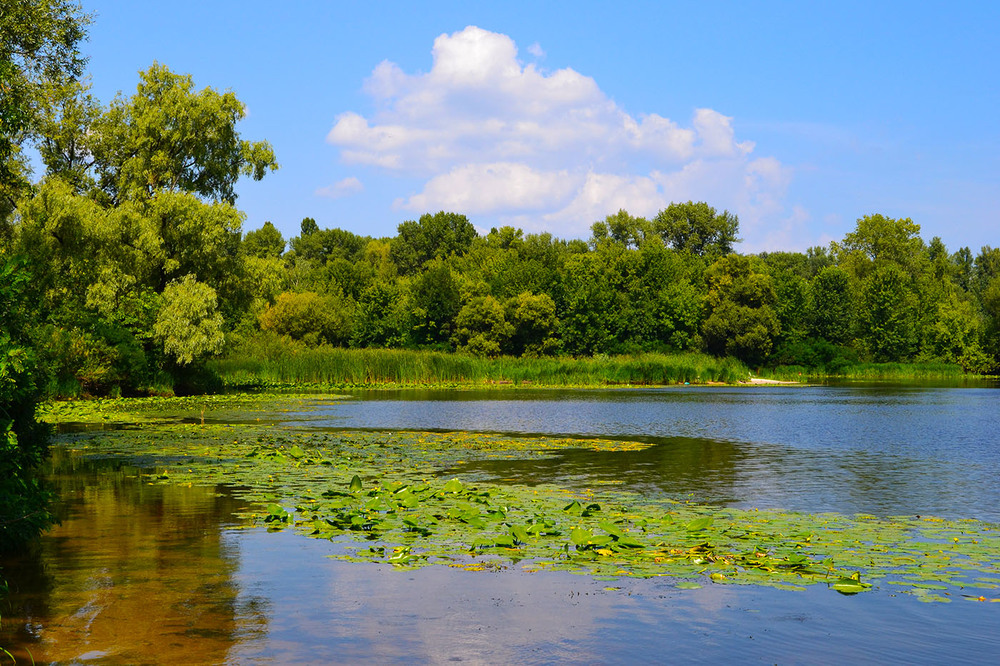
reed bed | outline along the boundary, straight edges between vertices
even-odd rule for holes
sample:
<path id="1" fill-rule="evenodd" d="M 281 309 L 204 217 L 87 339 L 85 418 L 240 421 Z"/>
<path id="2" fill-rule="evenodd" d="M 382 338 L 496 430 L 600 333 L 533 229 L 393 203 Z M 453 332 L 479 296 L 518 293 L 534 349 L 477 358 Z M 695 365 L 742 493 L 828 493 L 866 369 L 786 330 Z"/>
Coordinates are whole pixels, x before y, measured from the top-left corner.
<path id="1" fill-rule="evenodd" d="M 700 354 L 647 354 L 585 358 L 554 357 L 550 358 L 481 358 L 462 354 L 423 350 L 375 349 L 348 349 L 324 346 L 313 348 L 293 346 L 277 351 L 273 346 L 258 353 L 240 353 L 212 361 L 208 367 L 229 387 L 308 385 L 347 386 L 499 384 L 559 386 L 652 385 L 719 382 L 732 383 L 746 379 L 749 373 L 743 364 L 733 359 L 720 359 Z"/>
<path id="2" fill-rule="evenodd" d="M 940 362 L 928 362 L 924 363 L 860 363 L 840 365 L 835 368 L 811 368 L 799 366 L 782 366 L 761 370 L 760 376 L 777 379 L 802 381 L 808 379 L 836 378 L 879 381 L 946 380 L 967 378 L 978 376 L 967 374 L 960 365 Z"/>

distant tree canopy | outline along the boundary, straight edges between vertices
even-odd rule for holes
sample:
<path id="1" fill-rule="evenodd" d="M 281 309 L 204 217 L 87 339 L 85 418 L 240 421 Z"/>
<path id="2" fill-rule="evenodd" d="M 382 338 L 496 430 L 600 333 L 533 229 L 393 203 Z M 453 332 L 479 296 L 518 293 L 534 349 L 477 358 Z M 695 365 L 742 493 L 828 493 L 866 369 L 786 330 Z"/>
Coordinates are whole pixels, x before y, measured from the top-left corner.
<path id="1" fill-rule="evenodd" d="M 426 262 L 435 258 L 445 258 L 453 254 L 460 256 L 468 251 L 477 235 L 475 229 L 466 216 L 442 211 L 433 215 L 427 214 L 421 216 L 418 221 L 405 221 L 398 226 L 398 235 L 392 242 L 392 257 L 402 274 L 413 274 Z"/>
<path id="2" fill-rule="evenodd" d="M 243 248 L 246 255 L 261 258 L 279 258 L 285 252 L 286 242 L 282 235 L 271 222 L 267 221 L 260 229 L 247 233 L 243 240 Z"/>
<path id="3" fill-rule="evenodd" d="M 741 240 L 737 237 L 739 224 L 738 218 L 727 211 L 718 214 L 715 209 L 703 202 L 694 203 L 690 201 L 686 203 L 673 203 L 659 213 L 653 220 L 653 229 L 663 240 L 666 244 L 676 250 L 700 256 L 720 257 L 733 252 L 735 243 Z"/>

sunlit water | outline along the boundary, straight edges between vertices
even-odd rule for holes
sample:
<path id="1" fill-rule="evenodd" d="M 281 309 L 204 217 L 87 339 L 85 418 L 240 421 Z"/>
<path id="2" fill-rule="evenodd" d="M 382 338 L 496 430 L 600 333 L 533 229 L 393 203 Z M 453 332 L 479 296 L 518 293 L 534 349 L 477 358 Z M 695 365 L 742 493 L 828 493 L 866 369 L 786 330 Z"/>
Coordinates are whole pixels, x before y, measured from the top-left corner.
<path id="1" fill-rule="evenodd" d="M 61 493 L 62 524 L 41 540 L 36 553 L 2 563 L 13 594 L 0 605 L 0 644 L 22 663 L 389 663 L 463 661 L 497 663 L 626 663 L 693 662 L 840 663 L 992 663 L 1000 652 L 1000 603 L 923 604 L 908 596 L 894 596 L 890 586 L 849 598 L 817 585 L 803 592 L 720 585 L 682 591 L 663 581 L 598 581 L 565 573 L 469 572 L 439 566 L 409 572 L 330 560 L 341 544 L 303 538 L 293 533 L 240 529 L 233 513 L 243 508 L 226 489 L 143 484 L 136 469 L 118 462 L 85 460 L 56 449 L 54 481 Z M 296 427 L 446 429 L 640 438 L 653 444 L 647 450 L 617 453 L 562 452 L 540 461 L 471 465 L 448 472 L 484 478 L 585 485 L 591 479 L 617 479 L 646 493 L 693 496 L 706 501 L 793 509 L 894 514 L 927 513 L 998 520 L 1000 509 L 997 422 L 1000 391 L 985 389 L 769 388 L 757 389 L 702 388 L 631 391 L 530 391 L 368 394 L 297 417 Z"/>

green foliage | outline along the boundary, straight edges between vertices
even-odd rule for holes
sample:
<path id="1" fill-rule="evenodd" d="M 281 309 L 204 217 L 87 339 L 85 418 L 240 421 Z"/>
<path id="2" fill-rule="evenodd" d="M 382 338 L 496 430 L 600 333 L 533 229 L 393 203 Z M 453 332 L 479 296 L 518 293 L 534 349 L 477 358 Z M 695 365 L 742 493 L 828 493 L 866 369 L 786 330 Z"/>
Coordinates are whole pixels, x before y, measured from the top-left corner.
<path id="1" fill-rule="evenodd" d="M 300 293 L 286 292 L 280 295 L 274 305 L 266 309 L 259 317 L 261 329 L 288 336 L 314 346 L 318 344 L 344 345 L 351 338 L 352 314 L 351 304 L 342 296 L 322 295 L 312 292 L 304 292 Z"/>
<path id="2" fill-rule="evenodd" d="M 228 357 L 209 361 L 208 368 L 219 375 L 228 386 L 281 386 L 310 385 L 333 386 L 494 384 L 516 384 L 550 386 L 658 385 L 678 383 L 733 382 L 744 380 L 748 374 L 746 367 L 733 359 L 721 359 L 693 353 L 671 355 L 650 353 L 638 355 L 573 359 L 563 357 L 547 358 L 480 357 L 427 350 L 347 349 L 325 346 L 310 348 L 285 338 L 257 337 Z"/>
<path id="3" fill-rule="evenodd" d="M 591 226 L 592 236 L 592 244 L 596 246 L 603 242 L 612 241 L 631 248 L 639 248 L 648 237 L 652 236 L 652 227 L 649 221 L 644 218 L 631 216 L 627 211 L 621 209 L 616 213 L 608 216 L 602 221 L 596 222 Z"/>
<path id="4" fill-rule="evenodd" d="M 929 336 L 928 348 L 924 350 L 924 355 L 930 358 L 961 365 L 973 372 L 984 373 L 989 371 L 991 362 L 980 347 L 983 331 L 982 319 L 978 316 L 971 301 L 960 299 L 954 291 L 944 300 L 937 303 L 936 312 L 931 324 L 928 326 Z"/>
<path id="5" fill-rule="evenodd" d="M 92 165 L 91 143 L 94 137 L 90 131 L 103 111 L 99 103 L 89 92 L 89 84 L 72 80 L 65 82 L 53 82 L 46 89 L 47 94 L 40 99 L 36 144 L 48 177 L 56 177 L 71 185 L 74 193 L 80 194 L 91 190 L 96 184 L 90 172 Z"/>
<path id="6" fill-rule="evenodd" d="M 465 215 L 441 211 L 433 215 L 429 214 L 422 215 L 418 221 L 405 221 L 398 226 L 398 236 L 392 241 L 392 256 L 402 274 L 413 274 L 428 261 L 435 258 L 445 258 L 453 254 L 461 256 L 468 251 L 477 235 L 475 229 Z"/>
<path id="7" fill-rule="evenodd" d="M 296 257 L 316 262 L 321 264 L 333 259 L 344 259 L 350 261 L 356 261 L 361 256 L 371 238 L 357 235 L 343 229 L 319 229 L 314 220 L 307 218 L 302 222 L 302 232 L 300 236 L 292 239 L 290 245 Z M 311 223 L 305 221 L 309 219 Z"/>
<path id="8" fill-rule="evenodd" d="M 453 341 L 457 349 L 479 356 L 495 357 L 508 347 L 509 341 L 514 331 L 513 325 L 507 321 L 504 308 L 496 299 L 488 295 L 471 298 L 460 310 L 455 320 L 455 330 Z"/>
<path id="9" fill-rule="evenodd" d="M 853 317 L 853 296 L 851 292 L 850 278 L 846 271 L 838 267 L 830 266 L 822 269 L 816 276 L 813 282 L 811 291 L 812 307 L 808 323 L 809 333 L 814 337 L 824 339 L 833 344 L 845 344 L 850 340 Z"/>
<path id="10" fill-rule="evenodd" d="M 895 219 L 876 214 L 858 219 L 855 231 L 847 234 L 842 243 L 833 243 L 833 249 L 839 263 L 858 279 L 864 280 L 875 267 L 888 264 L 896 265 L 913 278 L 921 271 L 921 262 L 927 259 L 923 252 L 924 244 L 919 235 L 920 227 L 909 219 Z"/>
<path id="11" fill-rule="evenodd" d="M 187 192 L 211 199 L 233 203 L 236 198 L 234 186 L 239 177 L 248 176 L 260 181 L 266 172 L 278 168 L 273 152 L 267 142 L 251 142 L 241 139 L 234 126 L 245 116 L 245 108 L 232 92 L 220 93 L 210 88 L 195 92 L 191 76 L 174 74 L 166 66 L 155 64 L 142 73 L 136 94 L 129 98 L 118 97 L 94 126 L 91 147 L 101 188 L 115 202 L 152 197 L 159 192 Z"/>
<path id="12" fill-rule="evenodd" d="M 249 232 L 244 236 L 242 247 L 245 255 L 261 258 L 279 258 L 284 252 L 286 243 L 281 234 L 269 220 L 260 229 Z"/>
<path id="13" fill-rule="evenodd" d="M 877 266 L 863 283 L 859 316 L 862 333 L 860 337 L 867 353 L 877 362 L 896 362 L 911 359 L 915 350 L 915 305 L 909 290 L 909 279 L 905 272 L 894 263 Z"/>
<path id="14" fill-rule="evenodd" d="M 133 394 L 148 383 L 148 359 L 143 347 L 126 329 L 98 320 L 90 323 L 86 328 L 76 326 L 65 328 L 52 325 L 42 327 L 36 334 L 40 350 L 39 357 L 43 362 L 49 376 L 49 393 L 59 395 L 105 395 L 118 393 Z"/>
<path id="15" fill-rule="evenodd" d="M 770 276 L 756 271 L 749 258 L 731 254 L 718 260 L 706 272 L 709 291 L 705 299 L 708 314 L 702 326 L 702 333 L 707 351 L 717 355 L 731 355 L 753 367 L 759 367 L 771 352 L 774 340 L 780 332 L 780 324 L 773 307 L 776 301 L 776 297 Z"/>
<path id="16" fill-rule="evenodd" d="M 984 343 L 984 349 L 987 349 L 992 356 L 992 366 L 995 371 L 1000 368 L 1000 274 L 988 280 L 980 295 L 985 320 Z"/>
<path id="17" fill-rule="evenodd" d="M 0 0 L 0 232 L 5 231 L 7 219 L 18 197 L 27 185 L 27 169 L 21 149 L 23 142 L 37 132 L 41 113 L 52 86 L 72 81 L 81 75 L 86 61 L 77 48 L 85 38 L 90 17 L 83 13 L 79 5 L 68 0 Z"/>
<path id="18" fill-rule="evenodd" d="M 571 354 L 584 355 L 610 352 L 614 339 L 611 317 L 620 312 L 615 306 L 618 296 L 611 285 L 604 262 L 595 254 L 575 255 L 567 260 L 564 268 L 562 288 L 563 304 L 559 313 L 560 333 L 565 350 Z"/>
<path id="19" fill-rule="evenodd" d="M 224 341 L 222 316 L 218 313 L 216 291 L 208 285 L 197 281 L 193 275 L 189 274 L 168 284 L 163 293 L 163 306 L 157 316 L 153 329 L 155 336 L 163 345 L 165 353 L 172 358 L 181 366 L 191 365 L 221 351 Z"/>
<path id="20" fill-rule="evenodd" d="M 776 348 L 768 360 L 768 364 L 776 367 L 787 366 L 805 368 L 814 374 L 831 375 L 839 375 L 844 374 L 846 369 L 857 364 L 859 360 L 858 354 L 853 348 L 841 345 L 836 345 L 824 339 L 806 339 L 782 343 Z"/>
<path id="21" fill-rule="evenodd" d="M 169 281 L 189 274 L 219 290 L 225 288 L 238 269 L 239 248 L 243 215 L 228 203 L 218 202 L 206 204 L 190 193 L 165 191 L 157 194 L 143 212 L 146 229 L 141 232 L 150 235 L 158 249 L 153 258 L 158 270 L 155 287 L 158 292 L 163 290 Z"/>
<path id="22" fill-rule="evenodd" d="M 419 344 L 439 344 L 448 342 L 451 336 L 453 323 L 461 307 L 461 296 L 458 283 L 448 263 L 439 259 L 428 263 L 422 273 L 416 277 L 412 287 L 412 316 L 413 320 L 412 337 Z"/>
<path id="23" fill-rule="evenodd" d="M 517 356 L 536 357 L 554 354 L 558 351 L 560 344 L 558 337 L 559 323 L 556 314 L 556 305 L 552 298 L 546 294 L 532 294 L 527 291 L 505 301 L 506 319 L 512 327 L 509 343 L 509 352 Z"/>
<path id="24" fill-rule="evenodd" d="M 406 298 L 400 285 L 379 280 L 370 285 L 362 294 L 357 304 L 354 325 L 350 342 L 352 347 L 398 347 L 404 343 L 409 319 Z"/>
<path id="25" fill-rule="evenodd" d="M 694 203 L 690 201 L 686 203 L 673 203 L 657 214 L 652 223 L 653 231 L 660 236 L 667 245 L 679 251 L 707 257 L 716 258 L 732 253 L 734 245 L 741 241 L 738 237 L 739 227 L 738 217 L 726 211 L 718 215 L 714 208 L 703 202 Z"/>
<path id="26" fill-rule="evenodd" d="M 6 257 L 0 257 L 0 384 L 0 552 L 16 548 L 37 534 L 53 521 L 48 509 L 48 495 L 37 479 L 36 471 L 47 449 L 47 429 L 34 419 L 40 392 L 38 371 L 35 354 L 26 335 L 27 309 L 24 302 L 29 275 L 22 263 Z"/>

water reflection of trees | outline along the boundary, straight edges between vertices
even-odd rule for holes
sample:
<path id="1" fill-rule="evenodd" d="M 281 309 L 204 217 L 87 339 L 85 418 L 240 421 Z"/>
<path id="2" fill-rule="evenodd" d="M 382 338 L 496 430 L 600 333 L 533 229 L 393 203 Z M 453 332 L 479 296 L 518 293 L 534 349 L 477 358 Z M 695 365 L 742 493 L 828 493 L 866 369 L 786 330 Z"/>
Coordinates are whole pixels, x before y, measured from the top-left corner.
<path id="1" fill-rule="evenodd" d="M 561 450 L 542 458 L 515 460 L 474 460 L 442 471 L 441 476 L 466 476 L 484 481 L 535 484 L 551 483 L 579 489 L 609 484 L 637 493 L 717 504 L 811 512 L 870 513 L 882 516 L 927 513 L 953 518 L 971 517 L 995 521 L 996 489 L 969 483 L 962 470 L 946 462 L 881 451 L 835 450 L 828 449 L 804 450 L 778 445 L 680 437 L 660 438 L 643 450 L 599 451 L 582 448 Z M 981 506 L 977 511 L 958 512 L 955 506 Z"/>
<path id="2" fill-rule="evenodd" d="M 742 463 L 747 456 L 744 445 L 735 442 L 683 437 L 662 439 L 641 450 L 604 451 L 581 448 L 557 451 L 549 457 L 524 460 L 489 460 L 470 462 L 445 470 L 443 474 L 470 474 L 487 480 L 512 482 L 534 485 L 545 483 L 563 484 L 569 487 L 588 487 L 594 484 L 616 483 L 636 492 L 655 491 L 671 496 L 693 495 L 703 501 L 726 502 L 736 497 L 735 489 Z"/>
<path id="3" fill-rule="evenodd" d="M 43 538 L 31 553 L 3 563 L 12 594 L 4 603 L 0 641 L 21 662 L 69 662 L 100 657 L 122 662 L 222 663 L 234 642 L 260 634 L 266 626 L 265 610 L 256 601 L 240 602 L 234 576 L 238 567 L 238 554 L 224 537 L 223 525 L 241 505 L 228 494 L 213 488 L 150 484 L 138 478 L 138 470 L 113 460 L 88 460 L 58 449 L 54 451 L 52 482 L 61 497 L 57 511 L 62 522 Z"/>

